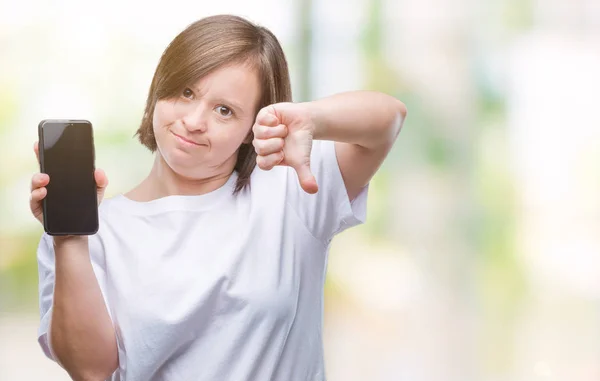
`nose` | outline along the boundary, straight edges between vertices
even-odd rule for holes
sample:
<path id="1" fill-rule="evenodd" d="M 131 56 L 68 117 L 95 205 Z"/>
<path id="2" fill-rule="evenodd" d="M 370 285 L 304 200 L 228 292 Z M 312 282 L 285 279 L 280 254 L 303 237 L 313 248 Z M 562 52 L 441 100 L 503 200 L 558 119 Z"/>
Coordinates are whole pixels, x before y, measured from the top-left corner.
<path id="1" fill-rule="evenodd" d="M 182 119 L 183 124 L 186 129 L 191 132 L 195 131 L 206 132 L 207 128 L 207 121 L 206 112 L 201 104 L 195 104 L 187 110 Z"/>

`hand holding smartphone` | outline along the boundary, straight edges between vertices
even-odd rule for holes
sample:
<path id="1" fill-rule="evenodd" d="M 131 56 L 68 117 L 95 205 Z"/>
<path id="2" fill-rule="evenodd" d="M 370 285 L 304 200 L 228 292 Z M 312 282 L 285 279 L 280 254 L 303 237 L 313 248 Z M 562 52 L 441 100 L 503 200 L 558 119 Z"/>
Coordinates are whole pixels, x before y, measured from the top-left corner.
<path id="1" fill-rule="evenodd" d="M 98 229 L 98 205 L 104 193 L 107 181 L 103 171 L 95 169 L 94 160 L 94 149 L 92 125 L 89 121 L 81 120 L 42 120 L 38 126 L 39 143 L 36 150 L 39 160 L 41 173 L 34 175 L 32 180 L 31 209 L 34 215 L 43 222 L 44 230 L 50 235 L 56 236 L 63 235 L 91 235 L 96 233 Z"/>

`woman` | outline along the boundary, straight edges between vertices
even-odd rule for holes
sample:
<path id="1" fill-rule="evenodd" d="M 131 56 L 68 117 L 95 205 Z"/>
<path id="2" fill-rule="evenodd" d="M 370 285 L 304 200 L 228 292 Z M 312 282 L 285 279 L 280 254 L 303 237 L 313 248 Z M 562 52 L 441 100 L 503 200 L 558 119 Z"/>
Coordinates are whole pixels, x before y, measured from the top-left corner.
<path id="1" fill-rule="evenodd" d="M 292 103 L 287 63 L 280 45 L 272 33 L 239 17 L 225 15 L 206 18 L 191 25 L 174 39 L 162 55 L 152 82 L 138 136 L 141 142 L 156 154 L 150 174 L 133 190 L 100 203 L 100 229 L 94 236 L 42 237 L 38 251 L 41 321 L 38 340 L 46 355 L 60 364 L 75 380 L 325 380 L 322 339 L 323 288 L 329 243 L 334 235 L 365 220 L 367 185 L 386 156 L 399 133 L 406 112 L 403 103 L 382 93 L 352 92 L 304 103 Z M 43 173 L 32 177 L 31 209 L 39 220 L 49 178 Z M 105 172 L 95 171 L 100 202 L 108 183 Z"/>

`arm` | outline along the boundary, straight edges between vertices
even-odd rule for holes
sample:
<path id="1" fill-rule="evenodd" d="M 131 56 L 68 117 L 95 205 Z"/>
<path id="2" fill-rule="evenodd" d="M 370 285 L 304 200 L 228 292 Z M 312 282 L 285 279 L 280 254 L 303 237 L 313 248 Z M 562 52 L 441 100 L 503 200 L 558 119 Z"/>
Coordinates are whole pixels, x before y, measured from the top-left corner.
<path id="1" fill-rule="evenodd" d="M 45 333 L 40 342 L 49 353 L 69 374 L 75 380 L 103 380 L 110 376 L 118 366 L 118 354 L 115 334 L 99 283 L 94 272 L 87 236 L 63 236 L 48 240 L 44 236 L 38 250 L 38 269 L 40 273 L 40 306 L 43 317 L 41 332 Z M 33 216 L 43 223 L 43 213 L 42 201 L 47 195 L 46 187 L 50 180 L 47 174 L 39 173 L 33 176 L 31 185 L 30 206 Z M 108 181 L 103 171 L 97 169 L 95 175 L 98 194 L 98 203 L 102 200 Z M 39 161 L 37 141 L 33 147 Z"/>
<path id="2" fill-rule="evenodd" d="M 392 147 L 400 131 L 407 113 L 405 105 L 397 99 L 382 93 L 363 91 L 358 91 L 339 94 L 319 100 L 306 103 L 314 124 L 314 139 L 335 141 L 336 155 L 349 198 L 353 200 L 370 180 L 380 166 Z"/>
<path id="3" fill-rule="evenodd" d="M 357 203 L 349 203 L 357 198 L 384 160 L 398 135 L 406 115 L 405 106 L 393 97 L 376 92 L 350 92 L 336 95 L 312 102 L 298 103 L 285 102 L 270 105 L 260 110 L 253 127 L 254 138 L 253 144 L 257 153 L 257 166 L 263 170 L 269 170 L 278 165 L 291 167 L 295 170 L 301 191 L 291 183 L 286 194 L 290 204 L 294 206 L 298 215 L 313 236 L 326 242 L 338 233 L 365 220 L 365 198 Z M 315 140 L 328 140 L 319 142 L 317 151 L 313 151 L 313 141 Z"/>
<path id="4" fill-rule="evenodd" d="M 55 279 L 52 312 L 49 334 L 50 346 L 57 360 L 74 380 L 104 380 L 112 374 L 118 366 L 118 359 L 115 333 L 97 280 L 95 276 L 89 256 L 88 237 L 58 237 L 54 239 L 55 263 Z"/>

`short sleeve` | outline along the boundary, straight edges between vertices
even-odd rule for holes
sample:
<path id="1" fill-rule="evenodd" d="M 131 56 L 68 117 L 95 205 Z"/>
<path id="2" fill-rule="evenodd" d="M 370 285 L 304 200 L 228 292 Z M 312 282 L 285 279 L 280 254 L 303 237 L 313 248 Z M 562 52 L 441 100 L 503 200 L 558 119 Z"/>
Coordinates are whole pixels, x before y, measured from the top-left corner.
<path id="1" fill-rule="evenodd" d="M 317 193 L 312 195 L 305 192 L 301 187 L 295 169 L 288 168 L 287 201 L 296 211 L 298 215 L 313 235 L 324 242 L 328 242 L 337 234 L 349 228 L 365 222 L 368 190 L 367 184 L 352 202 L 349 199 L 336 156 L 334 141 L 314 140 L 311 154 L 311 170 L 316 179 L 319 189 Z"/>
<path id="2" fill-rule="evenodd" d="M 50 320 L 52 315 L 52 311 L 55 277 L 55 262 L 53 241 L 50 236 L 44 233 L 38 246 L 37 253 L 39 284 L 39 296 L 40 322 L 38 330 L 38 342 L 44 353 L 50 360 L 57 361 L 51 346 L 49 336 Z M 106 294 L 106 277 L 104 260 L 104 255 L 98 249 L 98 245 L 92 242 L 91 236 L 89 247 L 92 266 L 104 298 L 105 303 L 107 303 Z"/>

